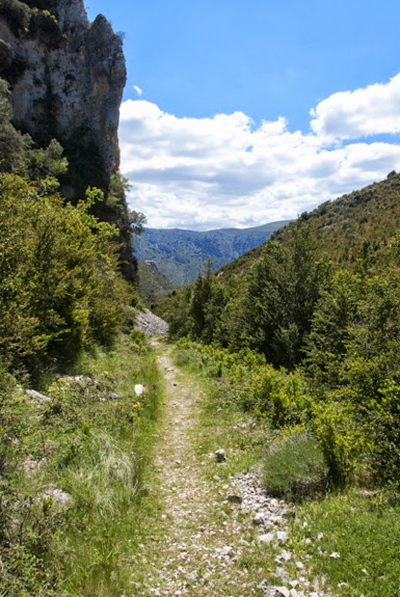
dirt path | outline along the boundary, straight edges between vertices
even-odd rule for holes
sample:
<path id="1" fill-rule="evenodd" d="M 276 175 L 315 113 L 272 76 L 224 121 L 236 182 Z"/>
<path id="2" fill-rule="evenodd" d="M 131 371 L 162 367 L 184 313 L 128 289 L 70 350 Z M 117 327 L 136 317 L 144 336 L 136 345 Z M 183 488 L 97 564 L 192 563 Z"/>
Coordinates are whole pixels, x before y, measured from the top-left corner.
<path id="1" fill-rule="evenodd" d="M 137 595 L 232 597 L 258 596 L 263 597 L 321 597 L 326 595 L 317 587 L 312 588 L 303 571 L 303 564 L 292 559 L 292 554 L 283 548 L 287 538 L 287 518 L 291 513 L 284 503 L 265 496 L 256 475 L 247 473 L 229 478 L 225 462 L 218 463 L 214 453 L 204 454 L 201 444 L 201 404 L 204 399 L 201 389 L 192 378 L 184 375 L 172 364 L 167 348 L 157 360 L 166 382 L 163 429 L 158 445 L 154 467 L 159 480 L 157 484 L 158 498 L 162 507 L 161 521 L 154 520 L 154 535 L 147 546 L 143 544 L 142 561 L 145 569 L 144 582 L 136 583 Z M 282 565 L 292 560 L 289 574 Z"/>

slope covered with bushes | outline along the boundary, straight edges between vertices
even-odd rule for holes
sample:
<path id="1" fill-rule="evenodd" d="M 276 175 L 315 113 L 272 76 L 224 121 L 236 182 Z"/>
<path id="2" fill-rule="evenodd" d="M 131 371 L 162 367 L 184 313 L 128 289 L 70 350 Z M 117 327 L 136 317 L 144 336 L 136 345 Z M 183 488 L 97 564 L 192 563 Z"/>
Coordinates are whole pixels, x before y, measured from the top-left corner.
<path id="1" fill-rule="evenodd" d="M 258 257 L 246 271 L 224 280 L 224 275 L 213 276 L 210 269 L 199 276 L 194 285 L 179 291 L 161 311 L 171 323 L 171 332 L 175 337 L 184 336 L 195 342 L 201 359 L 211 361 L 217 375 L 228 376 L 235 388 L 234 401 L 269 421 L 269 425 L 284 439 L 302 431 L 315 441 L 324 459 L 331 487 L 342 487 L 356 481 L 369 484 L 397 486 L 400 472 L 399 398 L 400 378 L 399 344 L 400 256 L 397 228 L 400 176 L 392 173 L 388 179 L 361 192 L 351 194 L 300 217 L 298 221 L 279 231 L 265 244 Z M 287 450 L 286 440 L 276 439 L 282 450 Z"/>
<path id="2" fill-rule="evenodd" d="M 370 258 L 378 258 L 380 251 L 384 248 L 400 226 L 400 175 L 392 171 L 384 180 L 343 196 L 334 201 L 327 201 L 311 212 L 305 212 L 301 214 L 299 219 L 305 223 L 313 239 L 318 242 L 318 249 L 321 255 L 326 255 L 335 262 L 350 266 L 355 264 L 361 252 L 367 253 Z M 228 285 L 255 263 L 263 252 L 265 244 L 245 254 L 222 268 L 217 272 L 220 281 Z M 292 222 L 273 233 L 270 239 L 285 243 L 288 242 L 296 227 L 296 222 Z"/>

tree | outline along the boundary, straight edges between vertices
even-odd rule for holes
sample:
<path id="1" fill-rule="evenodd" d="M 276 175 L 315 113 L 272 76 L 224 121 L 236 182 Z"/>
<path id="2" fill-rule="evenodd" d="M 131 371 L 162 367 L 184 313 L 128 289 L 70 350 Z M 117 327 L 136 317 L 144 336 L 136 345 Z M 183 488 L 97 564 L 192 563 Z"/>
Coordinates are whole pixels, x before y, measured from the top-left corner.
<path id="1" fill-rule="evenodd" d="M 250 272 L 249 279 L 241 305 L 244 344 L 261 351 L 272 364 L 291 368 L 302 359 L 304 339 L 310 330 L 313 312 L 323 286 L 330 275 L 331 265 L 326 261 L 317 259 L 317 247 L 312 241 L 307 231 L 299 221 L 296 226 L 290 243 L 284 246 L 276 242 L 268 242 L 263 255 Z"/>
<path id="2" fill-rule="evenodd" d="M 0 256 L 0 353 L 9 366 L 24 366 L 32 373 L 62 356 L 64 361 L 77 355 L 79 349 L 93 346 L 96 342 L 111 344 L 123 320 L 122 305 L 129 302 L 129 292 L 118 272 L 118 253 L 114 239 L 118 232 L 116 227 L 99 221 L 88 211 L 102 192 L 90 189 L 86 201 L 80 201 L 77 206 L 65 205 L 61 196 L 54 192 L 54 184 L 42 185 L 39 191 L 36 185 L 16 175 L 4 174 L 0 176 Z"/>
<path id="3" fill-rule="evenodd" d="M 12 108 L 9 100 L 10 96 L 9 86 L 4 80 L 0 79 L 0 172 L 12 172 L 18 170 L 23 163 L 26 143 L 26 137 L 22 136 L 11 124 L 12 114 Z"/>
<path id="4" fill-rule="evenodd" d="M 359 305 L 365 291 L 365 286 L 362 277 L 347 270 L 340 270 L 333 278 L 328 287 L 322 290 L 314 311 L 311 324 L 311 330 L 305 342 L 306 365 L 315 382 L 326 384 L 331 388 L 337 387 L 340 382 L 340 373 L 347 350 L 347 346 L 352 334 L 354 327 L 359 319 Z"/>
<path id="5" fill-rule="evenodd" d="M 137 236 L 141 235 L 144 231 L 144 227 L 147 222 L 147 218 L 143 213 L 132 210 L 128 210 L 128 214 L 129 222 L 133 234 Z"/>

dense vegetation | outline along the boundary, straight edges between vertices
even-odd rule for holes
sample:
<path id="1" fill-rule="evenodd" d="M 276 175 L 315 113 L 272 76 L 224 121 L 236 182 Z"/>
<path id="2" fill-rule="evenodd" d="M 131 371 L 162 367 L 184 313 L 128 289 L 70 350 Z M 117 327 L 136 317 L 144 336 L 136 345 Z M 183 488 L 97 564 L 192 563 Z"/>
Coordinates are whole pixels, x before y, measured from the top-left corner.
<path id="1" fill-rule="evenodd" d="M 392 173 L 385 182 L 323 206 L 278 232 L 264 246 L 245 273 L 240 271 L 240 265 L 234 274 L 213 276 L 210 267 L 198 277 L 194 285 L 183 289 L 160 309 L 170 322 L 172 337 L 188 336 L 188 350 L 197 352 L 201 360 L 211 364 L 215 375 L 225 377 L 234 389 L 233 402 L 265 419 L 277 434 L 269 461 L 290 460 L 289 453 L 302 454 L 300 461 L 310 452 L 310 471 L 315 458 L 314 445 L 324 458 L 327 486 L 341 488 L 353 482 L 397 487 L 400 473 L 400 373 L 398 353 L 400 338 L 399 302 L 400 298 L 400 262 L 399 239 L 396 235 L 400 193 L 400 176 Z M 310 449 L 298 449 L 305 436 Z M 298 455 L 293 461 L 293 469 L 301 469 Z M 269 478 L 270 487 L 276 482 Z"/>
<path id="2" fill-rule="evenodd" d="M 70 204 L 59 195 L 60 181 L 68 181 L 68 162 L 56 138 L 39 144 L 13 127 L 8 84 L 0 78 L 0 565 L 1 573 L 0 596 L 122 595 L 131 581 L 132 551 L 129 544 L 140 519 L 141 496 L 145 495 L 144 468 L 151 454 L 161 381 L 143 338 L 133 327 L 137 293 L 121 276 L 120 240 L 143 228 L 143 214 L 127 212 L 125 200 L 126 181 L 116 172 L 103 192 L 91 187 Z M 263 444 L 264 480 L 270 492 L 292 499 L 326 495 L 328 491 L 365 486 L 379 492 L 357 494 L 351 506 L 335 493 L 327 505 L 315 502 L 309 509 L 309 524 L 297 530 L 300 548 L 326 553 L 339 542 L 343 556 L 363 550 L 366 570 L 363 594 L 374 595 L 374 581 L 386 574 L 389 594 L 395 596 L 399 586 L 393 542 L 379 538 L 387 552 L 377 558 L 369 530 L 397 530 L 400 462 L 400 372 L 398 350 L 400 338 L 400 176 L 392 172 L 385 181 L 323 205 L 273 235 L 271 241 L 213 275 L 211 262 L 193 285 L 175 292 L 160 311 L 168 320 L 182 360 L 190 360 L 214 379 L 218 408 L 249 412 L 262 422 L 262 434 L 252 425 L 244 447 Z M 0 14 L 17 36 L 39 37 L 53 49 L 62 41 L 57 19 L 49 11 L 55 2 L 0 0 Z M 12 59 L 10 46 L 0 39 L 0 73 L 12 83 L 28 67 L 22 57 Z M 100 170 L 95 147 L 85 147 L 84 153 L 67 148 L 79 183 L 79 167 L 95 178 Z M 356 573 L 344 570 L 351 558 L 343 557 L 338 568 L 325 561 L 319 571 L 328 572 L 336 585 Z M 303 542 L 307 535 L 325 535 L 318 546 Z M 351 526 L 351 541 L 344 540 L 343 520 Z M 365 506 L 368 543 L 360 520 Z M 107 215 L 108 223 L 95 218 L 95 212 Z M 145 385 L 144 393 L 133 391 L 136 383 Z"/>
<path id="3" fill-rule="evenodd" d="M 334 201 L 327 201 L 311 212 L 301 213 L 300 220 L 305 223 L 313 240 L 318 243 L 318 252 L 345 266 L 354 267 L 361 253 L 366 254 L 371 258 L 378 258 L 379 254 L 398 230 L 400 225 L 400 175 L 391 171 L 385 180 L 368 186 L 362 189 L 343 196 Z M 264 249 L 263 245 L 250 251 L 221 269 L 217 272 L 220 281 L 227 285 L 249 269 L 260 257 Z M 272 233 L 271 240 L 287 243 L 298 225 L 294 222 Z"/>

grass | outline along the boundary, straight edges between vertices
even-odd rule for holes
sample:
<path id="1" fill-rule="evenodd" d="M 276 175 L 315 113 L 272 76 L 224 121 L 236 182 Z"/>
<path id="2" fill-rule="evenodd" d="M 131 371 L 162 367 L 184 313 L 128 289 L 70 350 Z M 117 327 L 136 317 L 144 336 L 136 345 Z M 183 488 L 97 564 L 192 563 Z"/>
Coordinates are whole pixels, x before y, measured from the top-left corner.
<path id="1" fill-rule="evenodd" d="M 151 460 L 158 427 L 158 414 L 162 385 L 153 355 L 136 333 L 132 338 L 122 335 L 113 350 L 98 349 L 91 354 L 83 354 L 71 376 L 50 380 L 40 391 L 51 399 L 42 403 L 34 403 L 20 390 L 14 390 L 13 399 L 7 398 L 7 411 L 1 422 L 10 436 L 15 436 L 6 455 L 2 453 L 2 489 L 9 502 L 3 500 L 0 515 L 2 526 L 0 537 L 3 579 L 0 588 L 0 596 L 27 597 L 34 594 L 46 596 L 55 595 L 109 597 L 119 596 L 131 589 L 132 555 L 142 513 L 146 508 L 146 488 L 148 481 L 148 464 Z M 145 385 L 145 392 L 139 397 L 133 392 L 136 383 Z"/>
<path id="2" fill-rule="evenodd" d="M 282 497 L 290 501 L 298 501 L 306 497 L 326 491 L 327 487 L 327 467 L 323 459 L 323 455 L 314 438 L 304 430 L 292 431 L 290 435 L 276 434 L 276 439 L 270 443 L 266 454 L 263 459 L 264 483 L 271 495 Z"/>
<path id="3" fill-rule="evenodd" d="M 0 508 L 0 537 L 2 576 L 0 597 L 28 597 L 35 595 L 62 597 L 133 597 L 152 587 L 163 587 L 162 564 L 165 560 L 165 538 L 169 536 L 171 520 L 159 499 L 160 481 L 151 463 L 162 428 L 162 384 L 153 355 L 137 335 L 133 338 L 123 336 L 114 350 L 101 350 L 83 356 L 72 374 L 83 376 L 81 381 L 65 379 L 50 380 L 40 389 L 52 399 L 42 404 L 35 403 L 7 379 L 0 375 L 0 395 L 7 396 L 7 407 L 1 414 L 4 440 L 0 448 L 1 488 L 3 498 Z M 302 475 L 307 477 L 309 463 L 321 463 L 308 437 L 277 439 L 264 422 L 237 408 L 230 385 L 192 355 L 176 350 L 176 362 L 184 370 L 178 385 L 191 383 L 201 402 L 199 419 L 191 432 L 188 457 L 211 492 L 200 519 L 212 533 L 204 543 L 212 549 L 229 541 L 248 541 L 236 564 L 237 584 L 216 570 L 202 588 L 208 596 L 224 594 L 240 597 L 245 593 L 261 595 L 258 585 L 263 580 L 276 585 L 276 546 L 258 546 L 255 536 L 257 531 L 245 515 L 224 501 L 230 476 L 236 473 L 260 468 L 269 444 L 279 446 L 269 451 L 269 476 L 273 472 L 278 485 L 283 485 L 279 477 L 282 468 L 294 472 L 299 458 L 305 465 Z M 300 574 L 295 562 L 301 560 L 315 578 L 325 577 L 335 595 L 345 597 L 397 597 L 400 593 L 400 501 L 388 493 L 353 490 L 316 499 L 307 495 L 297 509 L 289 542 L 284 546 L 295 555 L 286 567 L 293 579 Z M 220 448 L 225 448 L 229 460 L 222 466 L 206 455 Z M 190 551 L 190 537 L 199 532 L 198 520 L 187 526 L 187 541 Z M 58 503 L 56 491 L 62 491 L 70 497 L 65 504 Z M 147 388 L 141 397 L 136 396 L 133 389 L 138 382 Z M 179 565 L 171 560 L 172 572 Z"/>
<path id="4" fill-rule="evenodd" d="M 232 387 L 222 378 L 214 377 L 214 371 L 210 372 L 209 367 L 201 362 L 199 358 L 189 351 L 179 349 L 174 351 L 174 359 L 177 365 L 188 375 L 193 376 L 200 385 L 203 391 L 202 407 L 199 428 L 195 431 L 199 434 L 198 456 L 200 457 L 221 448 L 226 449 L 228 457 L 227 464 L 223 469 L 216 467 L 226 479 L 235 473 L 247 471 L 260 464 L 261 455 L 265 452 L 266 428 L 262 421 L 257 421 L 253 414 L 249 413 L 245 414 L 235 404 Z M 210 475 L 215 474 L 211 468 Z"/>
<path id="5" fill-rule="evenodd" d="M 300 552 L 310 555 L 315 574 L 324 575 L 329 579 L 329 583 L 338 595 L 345 597 L 375 597 L 380 594 L 389 597 L 397 597 L 400 593 L 400 562 L 399 558 L 400 538 L 400 504 L 398 500 L 393 501 L 381 492 L 371 493 L 353 489 L 345 493 L 328 496 L 325 500 L 306 503 L 298 510 L 299 523 L 294 525 L 293 534 L 293 544 Z M 335 553 L 341 557 L 331 557 Z"/>

